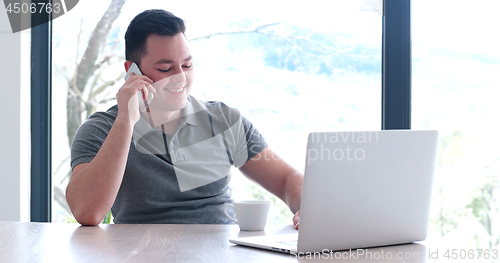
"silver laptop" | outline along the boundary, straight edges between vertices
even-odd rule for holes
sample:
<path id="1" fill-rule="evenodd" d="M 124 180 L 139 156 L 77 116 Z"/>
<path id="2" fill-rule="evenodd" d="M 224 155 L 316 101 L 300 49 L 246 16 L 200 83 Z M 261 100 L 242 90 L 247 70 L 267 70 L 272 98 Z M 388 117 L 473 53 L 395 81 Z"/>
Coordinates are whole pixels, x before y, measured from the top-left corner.
<path id="1" fill-rule="evenodd" d="M 331 132 L 317 132 L 309 134 L 308 140 L 301 206 L 300 228 L 297 234 L 237 238 L 229 240 L 232 243 L 290 253 L 320 252 L 327 249 L 332 251 L 409 243 L 424 240 L 427 234 L 432 193 L 432 187 L 438 140 L 438 131 L 396 130 L 383 131 Z"/>

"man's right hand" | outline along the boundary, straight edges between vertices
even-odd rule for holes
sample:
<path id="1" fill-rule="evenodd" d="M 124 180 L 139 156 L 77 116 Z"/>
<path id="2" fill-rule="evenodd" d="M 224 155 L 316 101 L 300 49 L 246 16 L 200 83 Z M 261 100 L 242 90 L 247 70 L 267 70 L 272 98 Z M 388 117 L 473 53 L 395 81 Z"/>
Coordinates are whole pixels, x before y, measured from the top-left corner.
<path id="1" fill-rule="evenodd" d="M 83 163 L 78 165 L 73 169 L 71 178 L 66 190 L 66 199 L 76 220 L 83 225 L 98 225 L 106 215 L 111 208 L 115 200 L 122 181 L 127 161 L 133 131 L 133 127 L 140 117 L 138 100 L 137 95 L 139 91 L 155 93 L 155 89 L 151 86 L 152 80 L 146 76 L 140 75 L 131 75 L 117 93 L 118 115 L 105 140 L 93 160 L 88 163 Z"/>
<path id="2" fill-rule="evenodd" d="M 116 95 L 118 107 L 118 113 L 117 118 L 127 118 L 129 121 L 132 128 L 140 118 L 139 105 L 139 99 L 137 95 L 139 91 L 145 92 L 144 93 L 147 98 L 148 92 L 156 93 L 156 91 L 151 84 L 154 82 L 148 77 L 143 75 L 136 75 L 132 72 L 131 75 L 120 89 Z"/>

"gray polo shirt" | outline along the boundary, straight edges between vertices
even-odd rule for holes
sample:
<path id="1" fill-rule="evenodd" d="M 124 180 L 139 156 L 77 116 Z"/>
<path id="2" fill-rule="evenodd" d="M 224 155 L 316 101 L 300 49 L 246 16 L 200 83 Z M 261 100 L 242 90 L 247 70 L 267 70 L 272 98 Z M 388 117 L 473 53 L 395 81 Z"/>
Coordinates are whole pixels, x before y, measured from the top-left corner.
<path id="1" fill-rule="evenodd" d="M 231 166 L 240 167 L 267 146 L 263 138 L 250 122 L 235 109 L 231 108 L 220 102 L 202 102 L 189 95 L 185 108 L 182 111 L 182 118 L 176 133 L 172 136 L 150 126 L 142 116 L 135 126 L 123 180 L 112 209 L 115 223 L 169 223 L 228 224 L 233 223 L 225 215 L 223 209 L 224 204 L 231 202 L 231 190 L 229 186 Z M 105 112 L 96 112 L 80 126 L 74 138 L 71 151 L 71 163 L 73 169 L 78 164 L 91 162 L 106 138 L 117 116 L 118 110 L 116 105 Z"/>

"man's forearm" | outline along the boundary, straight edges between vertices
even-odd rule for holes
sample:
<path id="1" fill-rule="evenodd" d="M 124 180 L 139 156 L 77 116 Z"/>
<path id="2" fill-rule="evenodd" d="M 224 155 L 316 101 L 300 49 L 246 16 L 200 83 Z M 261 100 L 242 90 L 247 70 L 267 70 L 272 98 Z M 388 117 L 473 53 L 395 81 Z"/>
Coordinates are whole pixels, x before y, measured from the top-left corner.
<path id="1" fill-rule="evenodd" d="M 294 173 L 287 176 L 285 186 L 286 190 L 285 199 L 286 197 L 286 202 L 293 214 L 297 213 L 300 209 L 301 196 L 302 190 L 303 179 L 303 175 L 297 171 L 294 172 Z"/>
<path id="2" fill-rule="evenodd" d="M 114 202 L 121 184 L 128 156 L 132 134 L 132 128 L 128 119 L 119 119 L 117 118 L 106 139 L 93 160 L 76 173 L 75 172 L 78 166 L 74 170 L 66 191 L 66 197 L 71 210 L 77 221 L 84 225 L 96 225 L 100 223 L 110 209 Z"/>
<path id="3" fill-rule="evenodd" d="M 240 169 L 248 177 L 258 183 L 270 192 L 279 198 L 288 205 L 291 211 L 295 214 L 300 208 L 300 204 L 302 188 L 303 175 L 279 157 L 278 157 L 268 146 L 244 164 Z M 271 156 L 274 158 L 267 158 Z"/>

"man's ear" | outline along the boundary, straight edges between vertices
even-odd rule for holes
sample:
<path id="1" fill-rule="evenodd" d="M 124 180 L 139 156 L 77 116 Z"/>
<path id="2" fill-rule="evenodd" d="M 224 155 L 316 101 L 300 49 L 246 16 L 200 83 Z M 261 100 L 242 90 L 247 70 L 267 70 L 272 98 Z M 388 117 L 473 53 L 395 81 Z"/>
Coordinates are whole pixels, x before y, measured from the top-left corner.
<path id="1" fill-rule="evenodd" d="M 125 71 L 128 71 L 131 66 L 133 62 L 132 61 L 128 61 L 128 60 L 124 62 Z"/>

